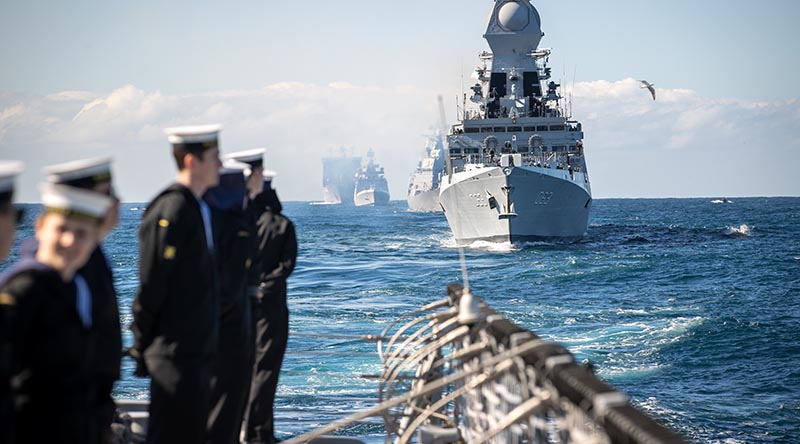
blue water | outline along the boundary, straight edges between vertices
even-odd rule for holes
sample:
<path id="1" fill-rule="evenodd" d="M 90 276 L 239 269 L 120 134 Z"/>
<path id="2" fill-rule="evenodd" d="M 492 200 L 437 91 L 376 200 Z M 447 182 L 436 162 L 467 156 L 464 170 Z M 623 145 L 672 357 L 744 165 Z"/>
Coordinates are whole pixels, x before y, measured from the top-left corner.
<path id="1" fill-rule="evenodd" d="M 704 443 L 800 443 L 800 198 L 739 198 L 728 204 L 715 204 L 709 199 L 595 200 L 587 239 L 574 245 L 527 244 L 521 246 L 477 243 L 466 251 L 471 289 L 520 325 L 566 345 L 580 358 L 592 361 L 600 377 L 628 393 L 633 403 L 694 441 Z M 287 437 L 375 404 L 377 382 L 360 376 L 377 374 L 381 369 L 373 346 L 346 336 L 380 332 L 387 321 L 444 295 L 446 284 L 461 280 L 457 250 L 443 215 L 407 213 L 405 202 L 397 200 L 385 208 L 350 208 L 294 202 L 286 204 L 286 213 L 296 223 L 300 246 L 297 270 L 291 277 L 289 294 L 292 334 L 279 388 L 277 425 L 280 436 Z M 114 266 L 124 326 L 130 323 L 130 308 L 137 284 L 136 231 L 142 204 L 125 204 L 120 225 L 105 244 Z M 131 362 L 124 362 L 124 378 L 115 389 L 119 396 L 147 398 L 147 381 L 133 377 Z M 347 429 L 348 434 L 369 437 L 371 442 L 380 442 L 382 428 L 378 420 Z M 21 234 L 30 234 L 34 215 L 29 211 Z"/>

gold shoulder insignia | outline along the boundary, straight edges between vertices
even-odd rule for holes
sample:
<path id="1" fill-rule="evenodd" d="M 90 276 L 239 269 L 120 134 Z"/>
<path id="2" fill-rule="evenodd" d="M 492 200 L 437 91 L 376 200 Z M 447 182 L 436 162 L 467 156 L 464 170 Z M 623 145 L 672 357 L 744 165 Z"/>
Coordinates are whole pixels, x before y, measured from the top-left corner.
<path id="1" fill-rule="evenodd" d="M 248 271 L 250 268 L 252 263 L 251 259 L 248 258 L 245 263 L 245 267 Z"/>
<path id="2" fill-rule="evenodd" d="M 167 228 L 170 225 L 168 220 L 166 219 L 160 219 L 158 223 L 159 226 L 163 228 Z"/>
<path id="3" fill-rule="evenodd" d="M 241 230 L 243 231 L 239 231 L 238 234 L 239 237 L 245 238 L 250 236 L 250 233 L 247 231 Z"/>
<path id="4" fill-rule="evenodd" d="M 0 305 L 3 305 L 12 306 L 16 305 L 16 298 L 12 295 L 9 293 L 7 293 L 3 292 L 5 293 L 0 293 Z"/>
<path id="5" fill-rule="evenodd" d="M 167 245 L 164 249 L 163 255 L 164 259 L 169 260 L 175 259 L 174 258 L 176 254 L 176 247 L 169 245 Z"/>

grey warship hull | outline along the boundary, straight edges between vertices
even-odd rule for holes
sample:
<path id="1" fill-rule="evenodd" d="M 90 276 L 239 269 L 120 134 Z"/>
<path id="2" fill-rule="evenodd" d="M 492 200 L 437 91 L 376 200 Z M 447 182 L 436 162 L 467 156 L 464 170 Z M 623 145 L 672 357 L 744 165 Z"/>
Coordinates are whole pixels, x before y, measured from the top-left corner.
<path id="1" fill-rule="evenodd" d="M 479 240 L 493 242 L 557 241 L 568 242 L 579 240 L 586 234 L 591 203 L 591 196 L 586 188 L 576 185 L 572 175 L 568 171 L 531 167 L 478 167 L 455 175 L 453 183 L 444 183 L 439 198 L 458 245 L 467 245 Z"/>

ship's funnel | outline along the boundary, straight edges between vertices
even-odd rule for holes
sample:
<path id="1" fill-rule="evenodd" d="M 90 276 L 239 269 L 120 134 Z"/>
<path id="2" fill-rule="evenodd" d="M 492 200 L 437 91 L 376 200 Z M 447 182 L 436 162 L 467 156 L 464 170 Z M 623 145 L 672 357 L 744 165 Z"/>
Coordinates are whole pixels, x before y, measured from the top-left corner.
<path id="1" fill-rule="evenodd" d="M 495 56 L 501 54 L 526 54 L 537 49 L 543 34 L 541 30 L 541 20 L 537 10 L 528 0 L 497 0 L 489 14 L 485 36 Z"/>

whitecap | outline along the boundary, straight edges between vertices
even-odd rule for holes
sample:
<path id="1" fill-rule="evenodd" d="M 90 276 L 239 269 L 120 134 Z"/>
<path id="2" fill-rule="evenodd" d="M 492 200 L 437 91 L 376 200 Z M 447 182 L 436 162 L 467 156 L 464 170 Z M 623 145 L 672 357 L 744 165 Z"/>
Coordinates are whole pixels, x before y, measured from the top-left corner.
<path id="1" fill-rule="evenodd" d="M 615 310 L 616 314 L 623 315 L 647 315 L 648 313 L 646 310 L 642 309 L 625 309 L 619 308 Z"/>
<path id="2" fill-rule="evenodd" d="M 463 247 L 467 249 L 484 250 L 494 252 L 507 252 L 516 251 L 520 248 L 512 243 L 507 241 L 505 242 L 494 242 L 477 240 Z M 441 240 L 441 244 L 444 248 L 448 248 L 450 249 L 459 247 L 454 237 L 449 237 Z"/>
<path id="3" fill-rule="evenodd" d="M 739 227 L 733 226 L 726 227 L 725 235 L 731 237 L 751 237 L 751 228 L 745 224 L 741 224 Z"/>

